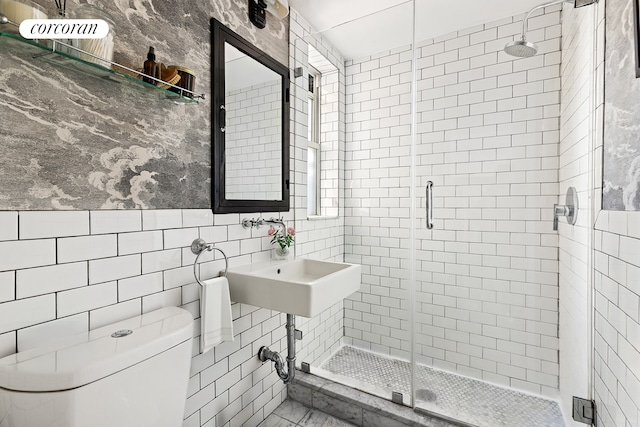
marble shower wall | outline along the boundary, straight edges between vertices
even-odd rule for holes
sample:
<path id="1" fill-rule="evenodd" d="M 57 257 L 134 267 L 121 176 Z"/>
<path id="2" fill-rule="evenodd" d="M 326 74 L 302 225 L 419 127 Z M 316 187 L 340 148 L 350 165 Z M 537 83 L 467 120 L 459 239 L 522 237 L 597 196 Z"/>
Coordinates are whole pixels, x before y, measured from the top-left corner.
<path id="1" fill-rule="evenodd" d="M 635 72 L 634 37 L 633 2 L 638 0 L 607 1 L 606 8 L 607 22 L 606 37 L 605 104 L 603 208 L 609 210 L 625 210 L 636 211 L 640 210 L 640 140 L 638 136 L 640 132 L 640 79 L 636 79 Z"/>
<path id="2" fill-rule="evenodd" d="M 210 160 L 211 156 L 210 103 L 208 99 L 197 105 L 177 105 L 136 92 L 128 85 L 84 75 L 40 59 L 27 58 L 22 47 L 12 48 L 3 43 L 0 47 L 0 94 L 0 209 L 7 210 L 210 208 Z M 269 17 L 267 27 L 260 31 L 248 21 L 246 0 L 170 1 L 117 1 L 103 3 L 116 22 L 115 52 L 114 61 L 133 68 L 141 68 L 149 47 L 154 45 L 158 62 L 181 65 L 196 71 L 196 92 L 210 95 L 210 41 L 209 18 L 216 18 L 283 64 L 288 66 L 288 18 L 282 21 Z M 54 17 L 54 1 L 37 0 Z M 78 2 L 70 1 L 66 6 L 72 17 Z"/>

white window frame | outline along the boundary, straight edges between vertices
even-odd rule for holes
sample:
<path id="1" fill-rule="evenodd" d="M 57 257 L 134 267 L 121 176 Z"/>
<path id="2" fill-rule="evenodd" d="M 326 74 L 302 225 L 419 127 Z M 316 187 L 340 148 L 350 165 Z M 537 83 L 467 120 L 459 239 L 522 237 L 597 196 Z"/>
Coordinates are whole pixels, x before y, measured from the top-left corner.
<path id="1" fill-rule="evenodd" d="M 309 76 L 313 78 L 313 91 L 308 90 L 308 99 L 313 104 L 313 108 L 308 112 L 310 129 L 309 128 L 308 151 L 315 150 L 316 154 L 316 159 L 315 182 L 313 182 L 310 173 L 307 182 L 308 187 L 307 194 L 308 198 L 312 197 L 311 187 L 315 187 L 315 205 L 309 199 L 307 205 L 308 211 L 307 216 L 317 216 L 321 215 L 321 207 L 320 203 L 321 197 L 321 141 L 321 83 L 322 75 L 318 70 L 309 65 Z M 311 90 L 311 82 L 309 87 Z"/>

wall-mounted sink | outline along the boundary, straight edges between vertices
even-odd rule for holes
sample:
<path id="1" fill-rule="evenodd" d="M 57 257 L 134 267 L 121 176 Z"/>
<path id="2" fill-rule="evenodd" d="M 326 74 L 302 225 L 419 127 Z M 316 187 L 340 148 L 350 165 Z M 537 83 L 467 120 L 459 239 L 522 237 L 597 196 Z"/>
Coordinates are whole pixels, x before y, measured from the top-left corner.
<path id="1" fill-rule="evenodd" d="M 243 303 L 306 317 L 313 317 L 360 289 L 361 280 L 361 266 L 356 264 L 321 261 L 299 258 L 292 261 L 273 261 L 229 268 L 227 273 L 230 289 L 230 296 L 232 301 Z"/>

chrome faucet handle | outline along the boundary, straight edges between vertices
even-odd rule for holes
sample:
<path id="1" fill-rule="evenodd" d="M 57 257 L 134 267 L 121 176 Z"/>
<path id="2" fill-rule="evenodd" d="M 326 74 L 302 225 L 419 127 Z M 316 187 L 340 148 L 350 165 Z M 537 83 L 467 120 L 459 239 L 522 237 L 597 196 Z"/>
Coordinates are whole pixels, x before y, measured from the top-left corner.
<path id="1" fill-rule="evenodd" d="M 554 204 L 553 225 L 553 230 L 556 231 L 558 230 L 558 218 L 562 216 L 566 217 L 569 224 L 573 225 L 577 222 L 578 204 L 578 198 L 577 193 L 574 187 L 570 187 L 567 191 L 565 205 Z"/>
<path id="2" fill-rule="evenodd" d="M 569 217 L 573 215 L 573 207 L 571 206 L 554 204 L 554 213 L 553 226 L 553 230 L 556 231 L 558 230 L 558 220 L 560 216 L 562 216 Z"/>
<path id="3" fill-rule="evenodd" d="M 264 221 L 262 218 L 258 218 L 257 220 L 253 218 L 249 219 L 245 217 L 242 221 L 242 225 L 244 229 L 251 228 L 259 228 L 263 225 Z"/>

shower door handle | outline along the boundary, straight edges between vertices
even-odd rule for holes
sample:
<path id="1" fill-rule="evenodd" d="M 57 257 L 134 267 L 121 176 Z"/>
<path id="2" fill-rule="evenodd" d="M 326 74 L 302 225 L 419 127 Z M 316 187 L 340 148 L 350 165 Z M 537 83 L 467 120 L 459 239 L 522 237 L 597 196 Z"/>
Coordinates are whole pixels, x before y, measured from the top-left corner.
<path id="1" fill-rule="evenodd" d="M 427 229 L 433 229 L 433 181 L 427 181 L 426 188 L 426 225 Z"/>
<path id="2" fill-rule="evenodd" d="M 224 133 L 226 130 L 226 109 L 224 105 L 221 105 L 220 108 L 219 116 L 220 126 L 220 131 Z"/>

